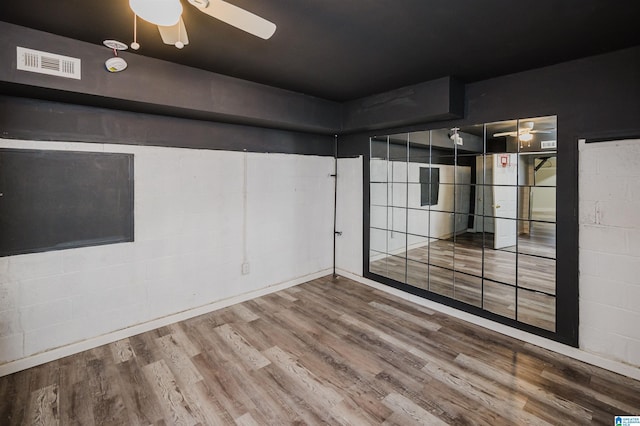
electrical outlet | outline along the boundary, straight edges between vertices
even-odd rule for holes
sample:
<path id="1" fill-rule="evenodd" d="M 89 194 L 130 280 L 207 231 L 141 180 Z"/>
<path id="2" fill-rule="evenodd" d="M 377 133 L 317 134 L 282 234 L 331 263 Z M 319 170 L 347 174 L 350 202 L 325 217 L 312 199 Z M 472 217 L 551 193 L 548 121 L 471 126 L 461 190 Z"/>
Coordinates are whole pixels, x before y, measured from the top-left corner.
<path id="1" fill-rule="evenodd" d="M 246 262 L 242 264 L 242 274 L 245 275 L 249 274 L 250 272 L 250 266 L 248 262 Z"/>

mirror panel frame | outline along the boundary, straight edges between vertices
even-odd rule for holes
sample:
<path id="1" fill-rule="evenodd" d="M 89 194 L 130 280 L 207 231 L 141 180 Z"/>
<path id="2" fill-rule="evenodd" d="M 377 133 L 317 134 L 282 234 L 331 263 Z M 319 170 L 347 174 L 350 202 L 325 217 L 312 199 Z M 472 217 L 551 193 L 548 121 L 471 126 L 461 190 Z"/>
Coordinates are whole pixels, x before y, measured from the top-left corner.
<path id="1" fill-rule="evenodd" d="M 386 183 L 388 204 L 386 251 L 373 250 L 365 261 L 365 276 L 395 287 L 469 311 L 559 341 L 567 340 L 557 334 L 556 233 L 557 211 L 555 199 L 557 184 L 555 168 L 558 164 L 557 151 L 540 151 L 541 136 L 531 130 L 539 130 L 542 135 L 551 131 L 557 136 L 557 115 L 495 122 L 458 129 L 435 129 L 387 136 L 387 182 L 379 182 L 380 166 L 371 146 L 370 168 L 374 177 L 367 186 Z M 474 243 L 480 247 L 481 260 L 470 266 L 473 255 L 464 244 L 470 244 L 465 235 L 472 226 L 480 236 L 474 236 Z M 380 221 L 380 206 L 373 202 L 382 200 L 378 189 L 368 198 L 372 215 L 370 231 Z M 526 238 L 538 226 L 550 242 L 539 250 Z M 446 147 L 447 139 L 456 142 L 452 132 L 460 135 L 465 142 L 482 146 L 482 153 L 453 144 L 453 149 Z M 545 215 L 532 214 L 533 199 L 544 199 L 554 209 Z M 543 263 L 548 274 L 542 279 L 526 267 Z M 438 194 L 434 195 L 432 177 L 424 178 L 423 174 L 431 175 L 438 168 Z M 535 319 L 541 302 L 551 304 L 544 314 L 546 319 Z M 479 126 L 483 128 L 479 143 L 466 129 Z M 516 235 L 512 245 L 504 245 L 502 235 Z M 371 259 L 385 255 L 385 261 L 372 268 Z M 522 133 L 535 133 L 526 143 L 519 138 Z M 381 142 L 386 137 L 372 137 L 369 141 Z M 540 168 L 547 168 L 546 174 L 536 175 Z M 500 239 L 494 238 L 497 226 L 499 230 Z M 519 308 L 519 302 L 533 304 Z M 556 317 L 549 321 L 549 311 Z M 376 247 L 372 239 L 368 247 Z M 490 221 L 494 232 L 489 233 Z M 428 204 L 433 197 L 437 203 Z M 425 187 L 430 193 L 424 196 Z"/>

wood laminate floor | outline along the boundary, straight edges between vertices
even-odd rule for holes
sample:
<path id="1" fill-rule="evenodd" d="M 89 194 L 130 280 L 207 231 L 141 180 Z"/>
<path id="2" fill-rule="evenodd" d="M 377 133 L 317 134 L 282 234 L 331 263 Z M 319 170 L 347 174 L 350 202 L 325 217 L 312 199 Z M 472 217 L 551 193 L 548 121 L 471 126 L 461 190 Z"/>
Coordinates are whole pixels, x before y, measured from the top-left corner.
<path id="1" fill-rule="evenodd" d="M 544 350 L 430 310 L 344 278 L 325 277 L 291 288 L 0 378 L 0 424 L 212 425 L 216 424 L 261 425 L 305 424 L 398 425 L 425 424 L 429 425 L 456 424 L 507 425 L 540 424 L 584 425 L 594 424 L 613 425 L 614 415 L 640 415 L 640 382 Z"/>

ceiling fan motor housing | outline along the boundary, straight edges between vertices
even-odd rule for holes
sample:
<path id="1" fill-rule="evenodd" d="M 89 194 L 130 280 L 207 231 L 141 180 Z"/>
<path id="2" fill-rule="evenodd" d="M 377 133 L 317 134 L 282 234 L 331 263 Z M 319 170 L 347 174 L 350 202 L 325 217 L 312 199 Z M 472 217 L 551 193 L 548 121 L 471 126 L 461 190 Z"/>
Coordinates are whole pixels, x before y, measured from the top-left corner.
<path id="1" fill-rule="evenodd" d="M 205 8 L 209 6 L 209 0 L 188 0 L 189 3 L 199 8 Z"/>

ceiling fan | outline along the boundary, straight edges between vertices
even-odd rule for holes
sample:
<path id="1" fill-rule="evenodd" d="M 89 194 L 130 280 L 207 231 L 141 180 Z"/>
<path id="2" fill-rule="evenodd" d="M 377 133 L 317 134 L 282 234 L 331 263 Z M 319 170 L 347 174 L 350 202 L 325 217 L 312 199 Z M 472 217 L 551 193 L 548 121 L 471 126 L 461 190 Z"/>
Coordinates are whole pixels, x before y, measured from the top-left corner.
<path id="1" fill-rule="evenodd" d="M 501 132 L 493 134 L 493 137 L 497 137 L 508 136 L 516 137 L 517 136 L 520 141 L 532 141 L 534 133 L 553 133 L 554 129 L 546 129 L 534 130 L 534 121 L 526 121 L 521 123 L 520 123 L 518 131 L 513 131 Z"/>
<path id="2" fill-rule="evenodd" d="M 182 17 L 182 5 L 179 0 L 129 0 L 130 7 L 136 15 L 147 21 L 157 25 L 163 42 L 181 48 L 189 43 L 187 32 Z M 276 29 L 276 25 L 269 21 L 244 9 L 222 0 L 187 0 L 190 4 L 202 12 L 246 32 L 266 40 L 272 36 Z"/>

